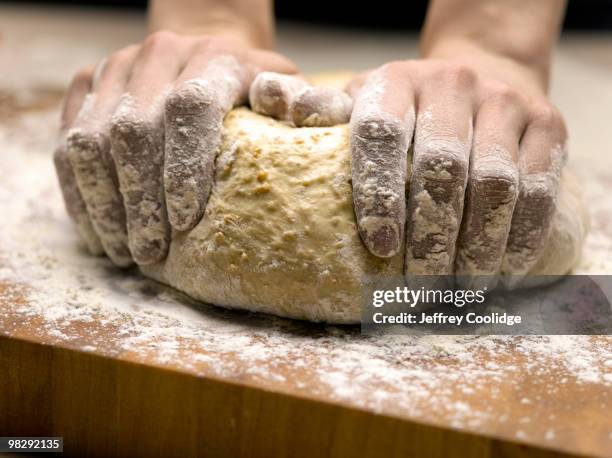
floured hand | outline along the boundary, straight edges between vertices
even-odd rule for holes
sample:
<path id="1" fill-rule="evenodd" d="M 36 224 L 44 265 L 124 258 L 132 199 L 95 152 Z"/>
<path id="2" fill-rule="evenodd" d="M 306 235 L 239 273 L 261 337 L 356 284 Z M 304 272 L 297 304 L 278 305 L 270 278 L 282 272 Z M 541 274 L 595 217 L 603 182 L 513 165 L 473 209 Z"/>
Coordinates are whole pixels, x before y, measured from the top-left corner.
<path id="1" fill-rule="evenodd" d="M 254 79 L 249 92 L 249 102 L 253 111 L 280 120 L 292 122 L 296 127 L 326 127 L 348 122 L 352 107 L 352 101 L 348 94 L 341 90 L 331 87 L 310 85 L 302 76 L 286 75 L 270 72 L 262 72 Z"/>
<path id="2" fill-rule="evenodd" d="M 477 276 L 490 277 L 502 273 L 520 278 L 535 265 L 546 242 L 554 212 L 561 168 L 566 158 L 566 131 L 563 119 L 534 82 L 506 62 L 475 58 L 466 63 L 442 59 L 431 59 L 393 62 L 355 77 L 346 88 L 354 102 L 338 89 L 310 86 L 302 77 L 262 73 L 254 80 L 249 92 L 252 110 L 302 126 L 327 126 L 350 121 L 350 144 L 354 203 L 357 223 L 363 242 L 372 254 L 385 258 L 395 255 L 406 245 L 406 275 L 457 275 L 466 278 Z"/>
<path id="3" fill-rule="evenodd" d="M 105 252 L 116 265 L 127 266 L 134 262 L 143 265 L 162 260 L 167 253 L 171 228 L 181 231 L 190 229 L 202 218 L 212 184 L 214 162 L 221 137 L 221 127 L 224 116 L 232 107 L 246 102 L 250 83 L 262 70 L 296 74 L 296 68 L 291 62 L 276 53 L 253 48 L 243 41 L 226 37 L 181 35 L 169 32 L 155 32 L 140 45 L 129 46 L 113 54 L 95 69 L 89 68 L 76 75 L 65 99 L 59 145 L 54 156 L 58 175 L 68 210 L 92 253 Z"/>
<path id="4" fill-rule="evenodd" d="M 347 90 L 355 97 L 350 124 L 350 134 L 354 201 L 357 221 L 363 241 L 372 253 L 381 257 L 390 257 L 398 252 L 406 239 L 406 275 L 442 275 L 453 274 L 470 277 L 504 274 L 521 277 L 536 263 L 548 236 L 554 211 L 561 168 L 565 160 L 566 130 L 562 118 L 543 93 L 524 73 L 506 62 L 472 56 L 467 60 L 433 59 L 393 62 L 355 78 Z"/>

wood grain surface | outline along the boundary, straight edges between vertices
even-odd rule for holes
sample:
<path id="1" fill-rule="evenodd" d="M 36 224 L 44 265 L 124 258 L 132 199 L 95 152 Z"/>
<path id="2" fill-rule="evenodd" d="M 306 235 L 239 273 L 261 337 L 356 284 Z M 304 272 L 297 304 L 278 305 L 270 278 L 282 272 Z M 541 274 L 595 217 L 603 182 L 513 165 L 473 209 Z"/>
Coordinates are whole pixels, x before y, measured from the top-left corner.
<path id="1" fill-rule="evenodd" d="M 341 457 L 534 457 L 575 456 L 570 451 L 563 452 L 412 421 L 264 389 L 155 367 L 16 339 L 0 338 L 0 364 L 13 368 L 11 376 L 2 380 L 0 430 L 3 435 L 35 435 L 64 436 L 64 452 L 73 456 L 174 456 L 309 457 L 318 456 Z M 576 450 L 590 448 L 587 439 L 573 445 Z"/>
<path id="2" fill-rule="evenodd" d="M 612 339 L 608 336 L 544 339 L 531 337 L 433 340 L 408 339 L 406 343 L 362 338 L 358 329 L 311 324 L 224 310 L 194 302 L 131 271 L 116 271 L 105 258 L 90 258 L 79 247 L 61 203 L 50 160 L 60 98 L 71 72 L 79 65 L 94 61 L 121 44 L 136 40 L 143 30 L 142 16 L 0 7 L 0 66 L 8 70 L 0 74 L 0 223 L 0 435 L 63 435 L 66 453 L 71 456 L 434 457 L 612 456 Z M 578 38 L 565 44 L 555 65 L 562 70 L 556 91 L 566 94 L 559 104 L 571 106 L 570 120 L 576 120 L 574 147 L 583 153 L 583 161 L 573 162 L 583 179 L 594 222 L 582 272 L 609 274 L 612 249 L 612 209 L 608 199 L 612 186 L 612 155 L 600 155 L 601 147 L 612 148 L 592 126 L 611 116 L 612 90 L 610 36 L 596 42 Z M 317 36 L 314 46 L 302 41 L 304 29 L 283 29 L 287 51 L 308 64 L 316 53 L 322 66 L 341 58 L 327 43 L 338 35 Z M 345 36 L 347 44 L 355 37 L 355 68 L 391 56 L 373 47 L 364 53 L 358 44 L 377 37 Z M 395 37 L 385 49 L 405 51 L 407 37 Z M 578 81 L 584 89 L 580 98 L 562 88 Z M 601 104 L 581 102 L 588 90 Z M 411 40 L 408 53 L 417 48 Z"/>

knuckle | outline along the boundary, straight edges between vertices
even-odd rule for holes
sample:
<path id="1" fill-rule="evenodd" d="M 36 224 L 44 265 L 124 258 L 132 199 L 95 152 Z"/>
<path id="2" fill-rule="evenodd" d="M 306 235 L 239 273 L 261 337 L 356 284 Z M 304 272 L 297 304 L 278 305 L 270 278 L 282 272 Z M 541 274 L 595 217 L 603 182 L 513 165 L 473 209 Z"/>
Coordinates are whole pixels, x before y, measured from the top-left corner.
<path id="1" fill-rule="evenodd" d="M 90 132 L 77 128 L 73 128 L 68 131 L 66 143 L 67 147 L 66 152 L 69 159 L 73 164 L 91 160 L 96 158 L 99 156 L 99 152 L 102 151 L 107 140 L 106 136 L 99 132 Z"/>
<path id="2" fill-rule="evenodd" d="M 151 34 L 144 40 L 142 48 L 142 52 L 146 54 L 149 53 L 154 53 L 161 49 L 165 49 L 170 46 L 174 44 L 176 36 L 173 32 L 165 31 L 158 31 Z"/>
<path id="3" fill-rule="evenodd" d="M 563 127 L 563 121 L 557 109 L 551 104 L 547 102 L 537 102 L 532 105 L 530 109 L 530 116 L 531 122 L 539 127 L 546 129 L 554 129 Z"/>
<path id="4" fill-rule="evenodd" d="M 128 116 L 119 116 L 112 120 L 111 131 L 113 135 L 123 136 L 127 135 L 131 136 L 138 135 L 144 135 L 153 130 L 149 122 L 132 118 Z"/>
<path id="5" fill-rule="evenodd" d="M 140 119 L 130 114 L 121 113 L 114 116 L 111 122 L 111 129 L 110 127 L 111 138 L 115 146 L 122 146 L 118 148 L 113 148 L 118 154 L 128 152 L 132 149 L 126 146 L 140 141 L 149 137 L 155 129 L 152 123 L 146 120 Z"/>
<path id="6" fill-rule="evenodd" d="M 133 47 L 127 47 L 113 53 L 107 58 L 103 68 L 103 72 L 113 71 L 124 66 L 130 60 L 133 53 Z"/>
<path id="7" fill-rule="evenodd" d="M 400 60 L 397 60 L 386 63 L 379 68 L 386 74 L 399 75 L 404 74 L 407 69 L 408 65 L 407 61 Z"/>
<path id="8" fill-rule="evenodd" d="M 354 122 L 353 134 L 361 138 L 369 140 L 395 141 L 399 141 L 406 135 L 407 131 L 406 127 L 399 117 L 388 113 L 383 112 L 364 115 Z"/>
<path id="9" fill-rule="evenodd" d="M 528 176 L 522 178 L 521 182 L 519 198 L 525 207 L 529 208 L 535 211 L 546 211 L 555 208 L 556 196 L 556 186 L 548 180 L 544 180 L 537 176 Z"/>
<path id="10" fill-rule="evenodd" d="M 253 81 L 252 86 L 254 92 L 261 96 L 269 95 L 267 96 L 278 96 L 282 94 L 283 90 L 283 85 L 281 81 L 282 76 L 276 73 L 272 72 L 262 72 L 257 75 Z"/>
<path id="11" fill-rule="evenodd" d="M 456 146 L 443 140 L 427 146 L 415 157 L 414 166 L 414 173 L 423 177 L 441 181 L 462 181 L 467 179 L 468 169 L 468 163 L 467 156 L 461 147 Z"/>
<path id="12" fill-rule="evenodd" d="M 519 177 L 517 168 L 501 167 L 492 167 L 480 166 L 474 168 L 469 179 L 469 185 L 472 191 L 477 195 L 489 198 L 499 202 L 509 202 L 513 201 L 518 197 L 519 191 Z"/>
<path id="13" fill-rule="evenodd" d="M 439 80 L 452 87 L 460 88 L 462 89 L 470 87 L 474 85 L 477 78 L 475 71 L 471 67 L 461 63 L 447 63 L 438 69 L 436 77 L 440 79 Z"/>
<path id="14" fill-rule="evenodd" d="M 201 114 L 207 111 L 220 108 L 217 95 L 211 86 L 197 81 L 187 81 L 171 91 L 165 101 L 165 111 L 167 116 L 186 115 L 192 115 Z"/>
<path id="15" fill-rule="evenodd" d="M 283 118 L 287 117 L 293 97 L 299 91 L 307 87 L 306 83 L 298 77 L 271 72 L 262 72 L 255 78 L 250 89 L 249 96 L 249 101 L 254 111 L 274 117 L 279 118 Z"/>
<path id="16" fill-rule="evenodd" d="M 311 108 L 323 104 L 327 97 L 334 97 L 336 94 L 335 89 L 323 87 L 308 87 L 296 95 L 293 105 L 297 108 Z"/>
<path id="17" fill-rule="evenodd" d="M 492 89 L 486 100 L 488 102 L 500 107 L 523 105 L 523 96 L 517 91 L 511 87 L 507 85 L 503 84 L 504 85 L 499 85 Z"/>
<path id="18" fill-rule="evenodd" d="M 346 93 L 338 89 L 330 87 L 309 87 L 300 93 L 291 104 L 292 117 L 296 125 L 316 125 L 321 126 L 347 122 L 350 116 L 350 112 L 352 105 L 352 101 Z"/>
<path id="19" fill-rule="evenodd" d="M 73 87 L 77 86 L 86 85 L 90 84 L 93 78 L 94 73 L 92 68 L 87 67 L 80 70 L 74 75 L 71 86 Z"/>

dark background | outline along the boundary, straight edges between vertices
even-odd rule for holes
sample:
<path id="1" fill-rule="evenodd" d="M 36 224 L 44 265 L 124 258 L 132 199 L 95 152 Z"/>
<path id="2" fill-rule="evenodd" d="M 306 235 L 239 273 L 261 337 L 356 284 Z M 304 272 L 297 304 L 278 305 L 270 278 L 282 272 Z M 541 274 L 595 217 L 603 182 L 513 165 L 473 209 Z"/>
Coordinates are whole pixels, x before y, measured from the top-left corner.
<path id="1" fill-rule="evenodd" d="M 307 6 L 300 0 L 277 0 L 275 7 L 278 18 L 289 19 L 303 22 L 339 25 L 350 27 L 397 30 L 416 30 L 420 28 L 425 14 L 427 0 L 373 0 L 369 7 L 367 1 L 317 0 L 309 0 Z M 565 21 L 565 29 L 612 31 L 612 0 L 570 0 Z M 28 4 L 65 5 L 130 9 L 144 9 L 147 0 L 39 0 L 37 1 L 20 1 L 19 5 Z M 320 13 L 324 7 L 328 8 L 324 16 Z"/>

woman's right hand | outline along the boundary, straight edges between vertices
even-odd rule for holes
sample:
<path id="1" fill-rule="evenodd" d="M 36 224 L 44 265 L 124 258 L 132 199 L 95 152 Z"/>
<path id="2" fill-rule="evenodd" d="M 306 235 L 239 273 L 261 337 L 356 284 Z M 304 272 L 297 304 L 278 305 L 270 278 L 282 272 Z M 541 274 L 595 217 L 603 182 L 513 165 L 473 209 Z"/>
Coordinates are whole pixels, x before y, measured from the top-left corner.
<path id="1" fill-rule="evenodd" d="M 193 228 L 202 218 L 212 185 L 215 157 L 220 144 L 222 121 L 230 108 L 246 103 L 250 84 L 260 72 L 269 71 L 285 74 L 297 74 L 296 65 L 277 53 L 256 48 L 243 39 L 223 36 L 181 35 L 170 32 L 155 32 L 141 44 L 129 46 L 113 54 L 95 68 L 84 69 L 75 76 L 66 96 L 62 116 L 60 142 L 54 156 L 56 168 L 68 212 L 78 226 L 80 233 L 93 253 L 105 252 L 117 266 L 130 266 L 133 262 L 144 265 L 161 261 L 167 254 L 171 230 L 184 231 Z"/>

